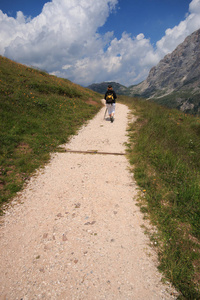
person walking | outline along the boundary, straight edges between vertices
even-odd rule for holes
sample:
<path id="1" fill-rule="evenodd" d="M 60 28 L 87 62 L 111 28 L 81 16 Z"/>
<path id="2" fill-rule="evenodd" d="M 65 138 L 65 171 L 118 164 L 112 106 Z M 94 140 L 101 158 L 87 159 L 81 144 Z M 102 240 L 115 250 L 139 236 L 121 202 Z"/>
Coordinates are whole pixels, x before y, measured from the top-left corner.
<path id="1" fill-rule="evenodd" d="M 114 119 L 115 109 L 115 105 L 117 96 L 115 92 L 112 87 L 112 85 L 108 85 L 107 90 L 105 94 L 104 100 L 105 99 L 106 100 L 106 104 L 109 116 L 110 116 L 110 120 L 113 124 Z"/>

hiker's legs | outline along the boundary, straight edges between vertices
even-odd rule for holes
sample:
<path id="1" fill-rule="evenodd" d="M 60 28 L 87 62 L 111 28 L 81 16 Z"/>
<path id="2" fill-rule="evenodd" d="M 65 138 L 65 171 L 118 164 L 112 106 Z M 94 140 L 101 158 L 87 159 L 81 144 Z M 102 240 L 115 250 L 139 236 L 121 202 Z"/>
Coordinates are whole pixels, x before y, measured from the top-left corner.
<path id="1" fill-rule="evenodd" d="M 112 104 L 110 119 L 112 123 L 114 121 L 115 107 L 115 103 Z"/>
<path id="2" fill-rule="evenodd" d="M 112 109 L 112 105 L 110 104 L 106 104 L 108 110 L 108 114 L 110 118 L 111 117 Z"/>
<path id="3" fill-rule="evenodd" d="M 111 117 L 114 118 L 115 110 L 115 103 L 111 104 L 107 104 L 108 113 L 110 117 L 111 119 Z"/>
<path id="4" fill-rule="evenodd" d="M 115 103 L 113 103 L 112 106 L 111 113 L 111 117 L 113 117 L 114 119 L 115 111 Z"/>

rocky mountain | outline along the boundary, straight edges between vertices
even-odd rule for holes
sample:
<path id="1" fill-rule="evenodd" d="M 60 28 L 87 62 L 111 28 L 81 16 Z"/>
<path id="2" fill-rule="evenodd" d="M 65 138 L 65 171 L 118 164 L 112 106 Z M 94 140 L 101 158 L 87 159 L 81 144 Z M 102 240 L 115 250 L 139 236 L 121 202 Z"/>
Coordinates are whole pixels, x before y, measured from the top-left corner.
<path id="1" fill-rule="evenodd" d="M 155 101 L 165 105 L 178 108 L 184 111 L 189 111 L 200 112 L 200 29 L 199 29 L 186 38 L 184 42 L 179 45 L 172 53 L 167 55 L 160 61 L 158 65 L 152 68 L 149 73 L 147 79 L 137 86 L 129 87 L 130 95 L 133 95 L 139 92 L 140 96 L 147 98 L 153 98 Z"/>
<path id="2" fill-rule="evenodd" d="M 153 67 L 150 71 L 147 79 L 140 84 L 128 87 L 123 86 L 118 83 L 111 82 L 115 91 L 119 94 L 131 96 L 139 96 L 144 98 L 151 99 L 163 105 L 179 109 L 186 112 L 200 113 L 200 29 L 199 29 L 187 37 L 184 42 L 179 45 L 173 52 L 167 55 L 159 62 L 157 66 Z M 94 84 L 88 87 L 89 88 L 100 93 L 104 93 L 107 88 L 108 82 L 98 84 Z"/>

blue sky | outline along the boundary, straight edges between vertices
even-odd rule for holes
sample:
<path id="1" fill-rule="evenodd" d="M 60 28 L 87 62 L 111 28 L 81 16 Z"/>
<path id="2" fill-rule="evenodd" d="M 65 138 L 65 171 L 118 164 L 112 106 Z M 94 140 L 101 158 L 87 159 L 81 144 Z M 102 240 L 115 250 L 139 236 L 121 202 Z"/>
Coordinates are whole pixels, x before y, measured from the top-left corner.
<path id="1" fill-rule="evenodd" d="M 113 30 L 115 34 L 119 39 L 122 34 L 125 31 L 135 36 L 140 33 L 144 33 L 145 37 L 151 39 L 152 43 L 156 43 L 164 35 L 167 28 L 172 28 L 185 18 L 185 16 L 188 11 L 189 4 L 192 0 L 119 0 L 119 7 L 108 19 L 106 23 L 103 28 L 98 31 L 103 32 Z"/>
<path id="2" fill-rule="evenodd" d="M 98 29 L 98 33 L 104 33 L 108 31 L 114 31 L 114 35 L 119 39 L 124 31 L 136 35 L 142 32 L 146 37 L 151 39 L 152 43 L 156 43 L 164 34 L 166 29 L 173 27 L 183 20 L 188 10 L 191 0 L 120 0 L 114 12 L 111 13 L 104 26 Z M 26 17 L 27 16 L 35 17 L 40 14 L 44 5 L 48 1 L 44 0 L 14 0 L 1 0 L 0 7 L 1 11 L 15 18 L 17 11 L 22 11 Z"/>
<path id="3" fill-rule="evenodd" d="M 42 69 L 58 76 L 67 78 L 76 83 L 86 86 L 94 82 L 115 81 L 128 86 L 139 83 L 146 78 L 150 69 L 160 61 L 166 54 L 171 52 L 192 32 L 200 28 L 200 0 L 79 0 L 54 0 L 50 2 L 43 0 L 28 1 L 24 0 L 1 0 L 0 5 L 0 54 L 16 61 Z"/>
<path id="4" fill-rule="evenodd" d="M 0 8 L 2 11 L 10 16 L 15 17 L 17 12 L 17 11 L 21 11 L 25 14 L 23 15 L 35 17 L 39 14 L 40 14 L 45 3 L 49 1 L 43 0 L 1 0 L 0 4 Z"/>

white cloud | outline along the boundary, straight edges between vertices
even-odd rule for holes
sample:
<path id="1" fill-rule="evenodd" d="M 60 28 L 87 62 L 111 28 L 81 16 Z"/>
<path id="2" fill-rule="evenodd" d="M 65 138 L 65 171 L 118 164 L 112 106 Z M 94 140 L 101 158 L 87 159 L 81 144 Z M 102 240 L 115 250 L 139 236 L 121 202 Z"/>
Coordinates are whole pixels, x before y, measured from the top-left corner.
<path id="1" fill-rule="evenodd" d="M 200 14 L 200 5 L 199 0 L 194 0 L 190 3 L 189 8 L 190 12 L 196 14 Z"/>
<path id="2" fill-rule="evenodd" d="M 196 30 L 200 28 L 200 0 L 194 0 L 190 3 L 189 8 L 189 13 L 184 21 L 180 22 L 180 24 L 171 29 L 170 28 L 166 30 L 165 35 L 161 40 L 157 42 L 157 52 L 160 57 L 162 57 L 166 54 L 170 53 L 171 52 L 181 43 L 182 43 L 187 36 Z"/>
<path id="3" fill-rule="evenodd" d="M 74 64 L 79 58 L 87 56 L 96 51 L 99 47 L 103 47 L 105 42 L 104 37 L 99 37 L 96 33 L 98 28 L 104 24 L 110 12 L 114 7 L 118 0 L 104 0 L 96 1 L 94 6 L 94 0 L 54 0 L 45 4 L 41 14 L 27 23 L 22 13 L 18 11 L 16 19 L 7 16 L 0 11 L 0 53 L 14 60 L 33 65 L 52 71 L 62 69 L 62 66 L 68 64 Z"/>
<path id="4" fill-rule="evenodd" d="M 136 38 L 138 41 L 144 39 L 144 37 L 145 37 L 143 33 L 139 34 L 138 34 Z"/>
<path id="5" fill-rule="evenodd" d="M 147 40 L 142 32 L 134 37 L 124 31 L 120 39 L 116 39 L 113 32 L 109 32 L 104 35 L 97 34 L 98 28 L 104 25 L 109 15 L 116 6 L 119 0 L 99 0 L 94 2 L 94 0 L 52 0 L 52 2 L 47 2 L 44 6 L 41 14 L 31 20 L 25 17 L 22 12 L 18 12 L 16 18 L 9 17 L 0 10 L 0 54 L 22 63 L 40 68 L 59 76 L 67 78 L 75 82 L 86 86 L 94 82 L 109 81 L 116 81 L 128 86 L 140 82 L 146 78 L 151 67 L 155 65 L 168 53 L 174 50 L 187 36 L 200 27 L 200 0 L 192 0 L 189 7 L 189 12 L 184 20 L 179 24 L 173 28 L 166 30 L 165 35 L 161 40 L 157 42 L 155 49 L 148 38 Z"/>

